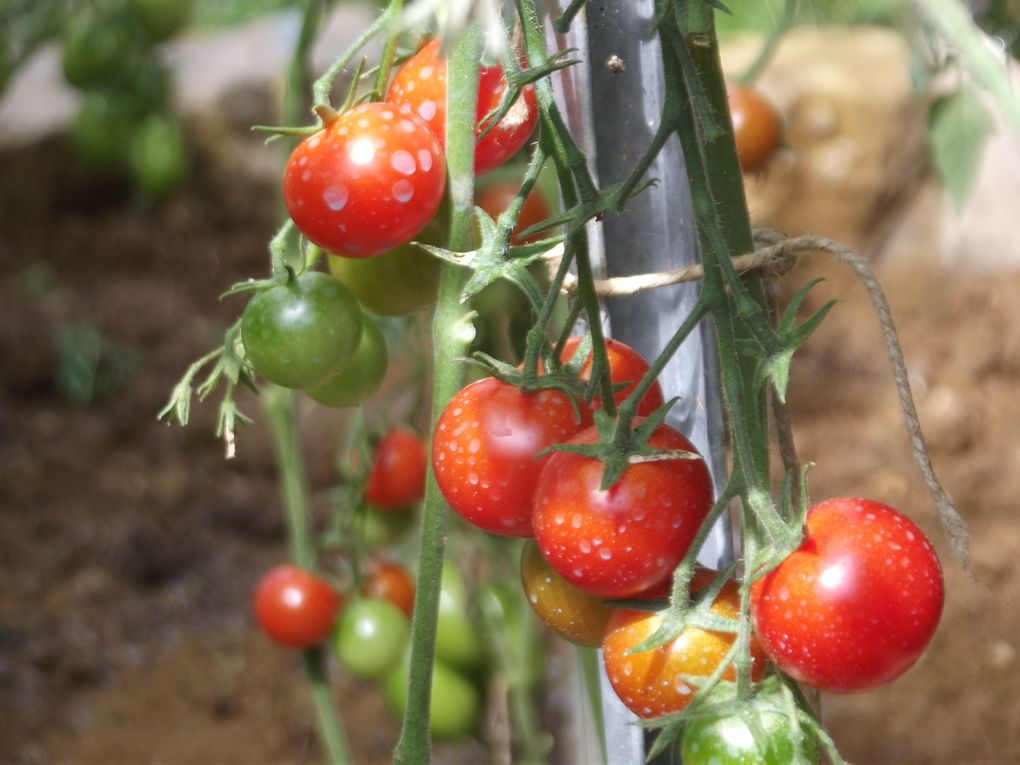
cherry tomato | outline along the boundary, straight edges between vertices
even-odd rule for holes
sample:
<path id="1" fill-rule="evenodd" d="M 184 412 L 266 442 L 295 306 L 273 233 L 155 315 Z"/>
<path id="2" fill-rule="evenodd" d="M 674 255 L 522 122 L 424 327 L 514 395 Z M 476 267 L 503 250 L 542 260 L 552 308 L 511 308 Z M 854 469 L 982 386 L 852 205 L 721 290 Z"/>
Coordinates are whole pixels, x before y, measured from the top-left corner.
<path id="1" fill-rule="evenodd" d="M 436 646 L 436 658 L 457 670 L 470 671 L 479 667 L 485 658 L 482 638 L 475 624 L 468 615 L 468 596 L 465 584 L 456 566 L 451 561 L 444 561 L 441 585 L 437 623 Z"/>
<path id="2" fill-rule="evenodd" d="M 127 159 L 127 149 L 131 142 L 138 116 L 134 104 L 119 93 L 89 92 L 84 97 L 71 129 L 71 139 L 76 150 L 88 164 L 98 168 L 108 169 L 123 166 Z"/>
<path id="3" fill-rule="evenodd" d="M 408 430 L 395 428 L 388 431 L 376 447 L 374 462 L 368 474 L 364 499 L 375 508 L 387 510 L 403 510 L 419 502 L 424 495 L 427 460 L 424 443 L 418 435 Z"/>
<path id="4" fill-rule="evenodd" d="M 469 735 L 477 725 L 481 711 L 482 699 L 476 687 L 467 677 L 437 660 L 433 666 L 429 715 L 429 730 L 434 739 L 444 741 L 457 741 Z M 398 718 L 403 717 L 406 704 L 409 664 L 409 656 L 405 654 L 405 659 L 385 678 L 384 697 L 392 713 Z"/>
<path id="5" fill-rule="evenodd" d="M 387 600 L 399 608 L 410 618 L 413 613 L 415 594 L 415 583 L 413 578 L 406 568 L 400 564 L 380 559 L 372 559 L 368 565 L 368 578 L 363 582 L 362 593 L 369 597 Z"/>
<path id="6" fill-rule="evenodd" d="M 148 37 L 154 42 L 161 42 L 167 40 L 185 27 L 190 20 L 195 0 L 132 0 L 133 9 Z"/>
<path id="7" fill-rule="evenodd" d="M 413 512 L 394 512 L 386 510 L 376 510 L 368 506 L 362 506 L 359 510 L 355 520 L 357 530 L 366 548 L 373 550 L 393 546 L 406 537 L 415 525 L 416 517 Z"/>
<path id="8" fill-rule="evenodd" d="M 375 257 L 360 259 L 330 255 L 327 260 L 332 275 L 351 290 L 365 309 L 379 315 L 398 316 L 412 314 L 430 308 L 436 301 L 441 261 L 409 242 Z M 437 218 L 416 236 L 416 240 L 428 244 L 443 245 L 444 227 Z"/>
<path id="9" fill-rule="evenodd" d="M 343 367 L 339 373 L 322 386 L 305 390 L 313 400 L 321 404 L 336 407 L 348 407 L 359 403 L 367 398 L 379 388 L 385 375 L 388 357 L 385 338 L 374 321 L 364 316 L 361 340 L 353 356 Z"/>
<path id="10" fill-rule="evenodd" d="M 614 400 L 618 405 L 631 393 L 651 365 L 635 350 L 621 341 L 606 337 L 606 349 L 611 380 L 614 385 L 625 383 L 631 383 L 615 393 Z M 664 404 L 664 395 L 657 379 L 645 394 L 639 403 L 637 410 L 638 416 L 648 416 Z M 562 351 L 562 361 L 567 362 L 575 355 L 582 340 L 581 336 L 575 336 L 568 339 Z M 590 379 L 593 363 L 590 350 L 579 375 L 583 379 Z M 600 408 L 600 398 L 595 398 L 592 403 L 596 408 Z"/>
<path id="11" fill-rule="evenodd" d="M 153 114 L 140 125 L 131 140 L 128 150 L 129 165 L 138 188 L 147 195 L 154 198 L 166 197 L 180 186 L 188 172 L 188 150 L 183 128 L 179 122 L 167 116 Z"/>
<path id="12" fill-rule="evenodd" d="M 534 540 L 526 540 L 522 551 L 521 568 L 522 584 L 527 600 L 540 620 L 561 637 L 575 644 L 597 647 L 601 646 L 605 633 L 605 629 L 613 609 L 598 598 L 576 588 L 559 575 L 542 556 Z"/>
<path id="13" fill-rule="evenodd" d="M 344 112 L 332 124 L 298 144 L 287 162 L 283 183 L 284 201 L 294 223 L 309 240 L 338 255 L 361 258 L 382 254 L 408 241 L 424 229 L 440 207 L 445 186 L 445 160 L 441 145 L 422 119 L 384 103 L 366 103 Z"/>
<path id="14" fill-rule="evenodd" d="M 808 512 L 805 542 L 776 568 L 753 585 L 751 605 L 755 628 L 768 654 L 783 671 L 800 681 L 827 691 L 862 691 L 890 682 L 911 667 L 925 650 L 936 630 L 943 607 L 944 589 L 940 564 L 929 540 L 913 522 L 895 509 L 870 499 L 838 498 L 819 503 Z"/>
<path id="15" fill-rule="evenodd" d="M 526 198 L 519 214 L 517 224 L 513 230 L 511 240 L 513 244 L 523 244 L 540 240 L 548 235 L 542 232 L 526 238 L 520 238 L 519 233 L 552 216 L 552 210 L 545 198 L 538 190 L 534 189 Z M 481 208 L 494 220 L 511 205 L 520 186 L 512 182 L 499 182 L 487 185 L 478 191 L 476 198 L 476 205 Z"/>
<path id="16" fill-rule="evenodd" d="M 241 326 L 242 338 L 248 357 L 257 372 L 278 385 L 293 388 L 320 387 L 341 371 L 356 352 L 361 339 L 363 321 L 360 307 L 347 289 L 326 274 L 312 271 L 291 278 L 287 283 L 259 292 L 250 300 L 243 313 Z"/>
<path id="17" fill-rule="evenodd" d="M 426 121 L 440 141 L 445 143 L 447 92 L 447 62 L 440 49 L 440 42 L 434 39 L 400 67 L 393 78 L 387 97 L 389 102 L 413 112 Z M 480 175 L 502 164 L 523 146 L 533 131 L 538 119 L 537 101 L 533 85 L 528 85 L 498 125 L 476 144 L 475 159 L 475 172 Z M 479 79 L 477 118 L 479 125 L 487 114 L 498 106 L 508 86 L 502 66 L 482 67 Z"/>
<path id="18" fill-rule="evenodd" d="M 534 530 L 539 549 L 555 570 L 574 586 L 599 597 L 626 598 L 647 590 L 670 576 L 685 554 L 713 503 L 713 488 L 707 467 L 701 459 L 682 459 L 641 463 L 629 466 L 619 481 L 605 492 L 599 488 L 603 473 L 602 461 L 568 452 L 554 452 L 540 474 L 534 496 Z M 659 425 L 648 442 L 653 448 L 697 451 L 683 435 L 669 426 Z M 598 440 L 597 428 L 588 428 L 573 439 L 571 444 L 591 444 Z"/>
<path id="19" fill-rule="evenodd" d="M 400 608 L 387 600 L 379 598 L 365 598 L 353 601 L 341 612 L 333 644 L 334 650 L 339 660 L 356 676 L 367 678 L 384 677 L 401 659 L 410 640 L 410 624 L 407 617 Z"/>
<path id="20" fill-rule="evenodd" d="M 690 721 L 685 728 L 681 747 L 683 765 L 789 765 L 795 761 L 795 736 L 800 736 L 802 762 L 813 763 L 818 762 L 818 751 L 813 737 L 794 729 L 780 699 L 756 696 L 738 713 L 712 718 L 697 718 Z M 757 738 L 746 720 L 749 715 L 756 721 L 759 733 Z M 732 693 L 721 695 L 720 701 L 732 700 Z M 719 691 L 712 691 L 713 700 Z"/>
<path id="21" fill-rule="evenodd" d="M 433 440 L 432 463 L 438 485 L 451 508 L 469 522 L 492 533 L 515 536 L 533 535 L 531 504 L 537 476 L 551 455 L 536 459 L 536 455 L 548 446 L 566 441 L 591 422 L 591 413 L 582 405 L 580 419 L 567 396 L 561 392 L 547 389 L 528 393 L 491 377 L 471 384 L 461 390 L 446 407 L 438 420 Z"/>
<path id="22" fill-rule="evenodd" d="M 660 613 L 622 609 L 617 609 L 609 620 L 603 645 L 603 659 L 608 677 L 616 693 L 626 706 L 640 717 L 649 718 L 683 710 L 690 702 L 697 689 L 686 677 L 706 677 L 712 674 L 723 660 L 736 639 L 735 634 L 703 630 L 690 626 L 672 641 L 660 647 L 629 655 L 631 649 L 652 635 L 663 622 Z M 739 589 L 735 582 L 727 581 L 710 608 L 714 614 L 736 620 L 739 616 Z M 752 678 L 758 680 L 764 675 L 767 659 L 759 644 L 752 638 Z M 715 572 L 700 570 L 692 581 L 692 592 L 708 586 Z M 736 680 L 736 669 L 731 665 L 723 673 L 723 679 Z"/>
<path id="23" fill-rule="evenodd" d="M 307 571 L 291 565 L 280 565 L 268 572 L 260 581 L 255 592 L 253 605 L 255 617 L 264 632 L 277 643 L 294 648 L 309 648 L 323 641 L 333 626 L 336 614 L 341 604 L 341 599 L 329 582 Z"/>
<path id="24" fill-rule="evenodd" d="M 741 85 L 733 85 L 728 90 L 728 98 L 737 150 L 741 167 L 744 172 L 755 172 L 763 168 L 771 156 L 783 143 L 783 129 L 782 120 L 775 108 L 760 92 L 753 88 Z"/>
<path id="25" fill-rule="evenodd" d="M 115 7 L 89 3 L 81 4 L 69 18 L 63 34 L 62 66 L 65 77 L 69 83 L 79 88 L 87 88 L 110 83 L 121 75 L 122 66 L 132 46 L 130 33 Z"/>

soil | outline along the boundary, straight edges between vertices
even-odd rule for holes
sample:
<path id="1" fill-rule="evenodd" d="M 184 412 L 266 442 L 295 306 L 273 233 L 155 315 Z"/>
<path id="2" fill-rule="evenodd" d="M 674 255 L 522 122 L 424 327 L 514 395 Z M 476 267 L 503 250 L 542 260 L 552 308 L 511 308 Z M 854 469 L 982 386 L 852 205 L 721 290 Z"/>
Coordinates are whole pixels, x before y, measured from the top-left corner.
<path id="1" fill-rule="evenodd" d="M 321 761 L 297 656 L 273 647 L 251 627 L 247 598 L 258 575 L 286 554 L 273 462 L 261 424 L 242 431 L 237 459 L 226 461 L 214 432 L 215 406 L 196 404 L 188 430 L 157 424 L 155 416 L 187 364 L 215 345 L 238 311 L 239 299 L 219 301 L 218 294 L 235 281 L 264 273 L 275 214 L 275 188 L 208 154 L 182 193 L 163 207 L 142 204 L 115 178 L 98 183 L 81 169 L 60 138 L 2 157 L 0 292 L 0 749 L 1 762 L 305 763 Z M 1015 520 L 1020 412 L 1020 273 L 970 277 L 941 271 L 883 269 L 937 470 L 971 525 L 971 577 L 952 561 L 909 450 L 878 328 L 863 292 L 844 271 L 819 261 L 784 277 L 792 285 L 820 272 L 829 278 L 814 300 L 838 294 L 843 301 L 795 362 L 790 394 L 800 457 L 818 463 L 810 476 L 813 497 L 859 493 L 907 510 L 935 539 L 945 565 L 949 595 L 942 627 L 922 661 L 903 678 L 878 692 L 823 699 L 826 721 L 846 758 L 854 763 L 1008 763 L 1020 761 L 1020 684 L 1016 683 L 1020 530 Z M 388 762 L 396 730 L 374 686 L 335 675 L 336 690 L 360 764 Z M 324 489 L 333 479 L 325 424 L 307 434 L 311 485 Z M 81 339 L 98 335 L 99 378 L 89 388 L 80 369 L 98 369 Z M 441 753 L 464 762 L 485 761 L 478 745 Z M 242 396 L 242 409 L 257 416 L 257 401 Z M 305 424 L 322 417 L 307 408 Z"/>

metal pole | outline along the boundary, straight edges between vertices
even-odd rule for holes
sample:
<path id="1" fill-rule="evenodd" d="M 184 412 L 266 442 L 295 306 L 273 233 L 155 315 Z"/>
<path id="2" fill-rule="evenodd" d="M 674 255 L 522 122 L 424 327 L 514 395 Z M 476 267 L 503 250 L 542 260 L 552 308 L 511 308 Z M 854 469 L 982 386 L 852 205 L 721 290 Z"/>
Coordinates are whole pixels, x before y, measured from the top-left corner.
<path id="1" fill-rule="evenodd" d="M 659 122 L 664 90 L 661 50 L 654 28 L 654 0 L 606 0 L 590 4 L 576 17 L 569 33 L 554 41 L 560 47 L 577 48 L 584 63 L 565 72 L 558 80 L 557 96 L 569 124 L 603 188 L 623 179 L 649 144 Z M 625 212 L 590 226 L 593 261 L 609 276 L 654 272 L 698 262 L 697 241 L 685 163 L 677 137 L 671 138 L 650 168 L 648 175 L 660 184 L 630 201 Z M 714 339 L 711 325 L 706 321 L 683 345 L 659 378 L 666 397 L 681 396 L 666 421 L 686 434 L 706 458 L 718 491 L 725 482 L 724 428 Z M 606 306 L 606 324 L 613 335 L 650 358 L 656 357 L 696 301 L 700 287 L 695 283 L 668 287 L 633 296 L 609 299 Z M 641 765 L 644 761 L 644 740 L 633 716 L 618 700 L 603 672 L 602 689 L 608 761 L 614 765 Z M 732 534 L 727 520 L 715 527 L 700 556 L 703 563 L 717 569 L 733 558 Z M 557 17 L 566 3 L 549 0 L 549 19 Z"/>

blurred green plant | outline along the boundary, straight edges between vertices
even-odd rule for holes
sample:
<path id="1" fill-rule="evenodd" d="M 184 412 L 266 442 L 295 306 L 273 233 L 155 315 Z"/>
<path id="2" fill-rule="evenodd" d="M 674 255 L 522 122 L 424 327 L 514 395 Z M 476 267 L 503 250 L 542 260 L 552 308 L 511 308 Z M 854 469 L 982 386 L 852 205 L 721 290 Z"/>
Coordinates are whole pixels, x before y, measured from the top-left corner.
<path id="1" fill-rule="evenodd" d="M 78 404 L 87 404 L 99 397 L 123 388 L 136 375 L 141 363 L 140 353 L 135 349 L 115 341 L 105 335 L 95 326 L 88 324 L 69 324 L 61 328 L 58 335 L 58 352 L 55 384 L 58 391 L 68 401 Z"/>

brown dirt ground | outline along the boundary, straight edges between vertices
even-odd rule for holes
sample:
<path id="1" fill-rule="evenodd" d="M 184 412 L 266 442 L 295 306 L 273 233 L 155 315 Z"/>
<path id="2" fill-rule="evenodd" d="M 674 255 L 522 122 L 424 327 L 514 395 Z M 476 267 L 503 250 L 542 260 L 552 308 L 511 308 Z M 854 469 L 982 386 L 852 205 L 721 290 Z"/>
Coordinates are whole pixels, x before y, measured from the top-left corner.
<path id="1" fill-rule="evenodd" d="M 182 195 L 163 208 L 145 207 L 114 182 L 98 184 L 81 172 L 60 140 L 5 157 L 0 209 L 0 566 L 0 761 L 15 763 L 96 762 L 318 762 L 308 699 L 295 657 L 270 646 L 250 626 L 247 597 L 258 574 L 283 555 L 284 541 L 271 457 L 259 426 L 244 431 L 238 458 L 227 463 L 212 433 L 213 407 L 197 407 L 189 430 L 160 426 L 153 417 L 187 363 L 213 345 L 238 304 L 216 300 L 225 285 L 262 271 L 274 213 L 274 189 L 233 177 L 230 163 L 207 161 Z M 1020 529 L 1014 519 L 1020 414 L 1020 274 L 968 278 L 940 273 L 885 273 L 936 466 L 970 522 L 973 539 L 973 581 L 951 562 L 908 448 L 878 332 L 862 291 L 839 269 L 811 264 L 830 278 L 815 300 L 837 294 L 844 300 L 796 363 L 791 393 L 800 456 L 818 462 L 810 483 L 814 497 L 848 494 L 870 495 L 905 509 L 935 537 L 947 569 L 949 596 L 942 627 L 925 658 L 901 680 L 877 692 L 824 699 L 825 715 L 843 752 L 854 763 L 1007 763 L 1020 761 L 1020 689 L 1017 658 Z M 90 324 L 138 361 L 136 371 L 122 388 L 84 405 L 68 403 L 55 388 L 62 328 Z M 360 762 L 386 762 L 396 731 L 372 685 L 338 679 L 337 696 L 353 719 L 349 731 Z M 330 445 L 311 441 L 312 485 L 328 486 Z M 479 762 L 481 750 L 473 747 L 459 758 Z M 785 278 L 794 284 L 808 277 L 803 268 Z"/>

